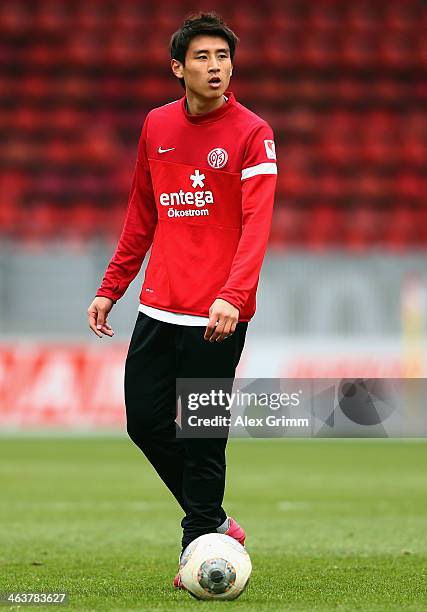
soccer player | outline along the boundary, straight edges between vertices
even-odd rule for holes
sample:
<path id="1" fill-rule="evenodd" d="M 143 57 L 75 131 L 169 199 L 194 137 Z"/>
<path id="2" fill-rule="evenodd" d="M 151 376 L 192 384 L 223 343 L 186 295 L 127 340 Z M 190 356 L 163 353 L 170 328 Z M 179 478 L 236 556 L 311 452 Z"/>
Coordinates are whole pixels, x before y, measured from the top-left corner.
<path id="1" fill-rule="evenodd" d="M 245 531 L 222 509 L 226 463 L 225 458 L 226 438 L 185 439 L 176 437 L 176 378 L 234 378 L 245 340 L 248 323 L 255 311 L 255 296 L 270 229 L 277 170 L 272 129 L 265 121 L 239 103 L 228 89 L 233 66 L 237 37 L 215 13 L 202 13 L 186 20 L 170 39 L 171 69 L 186 91 L 184 97 L 148 112 L 142 131 L 124 227 L 117 248 L 88 312 L 89 326 L 98 337 L 114 333 L 107 320 L 109 312 L 139 271 L 147 251 L 152 249 L 140 296 L 139 311 L 127 355 L 125 371 L 125 398 L 128 435 L 147 457 L 184 510 L 182 548 L 201 535 L 212 532 L 225 533 L 245 544 Z M 173 585 L 181 586 L 178 573 Z"/>

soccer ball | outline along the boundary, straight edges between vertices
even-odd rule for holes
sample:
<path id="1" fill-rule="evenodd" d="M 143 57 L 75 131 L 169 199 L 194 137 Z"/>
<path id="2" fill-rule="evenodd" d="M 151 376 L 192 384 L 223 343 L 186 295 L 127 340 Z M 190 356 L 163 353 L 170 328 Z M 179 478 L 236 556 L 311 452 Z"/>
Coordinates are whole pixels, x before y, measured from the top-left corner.
<path id="1" fill-rule="evenodd" d="M 189 544 L 182 554 L 180 575 L 182 583 L 188 591 L 198 599 L 235 599 L 243 592 L 251 575 L 252 567 L 249 555 L 245 549 L 238 541 L 231 537 L 223 534 L 211 533 L 199 537 Z"/>

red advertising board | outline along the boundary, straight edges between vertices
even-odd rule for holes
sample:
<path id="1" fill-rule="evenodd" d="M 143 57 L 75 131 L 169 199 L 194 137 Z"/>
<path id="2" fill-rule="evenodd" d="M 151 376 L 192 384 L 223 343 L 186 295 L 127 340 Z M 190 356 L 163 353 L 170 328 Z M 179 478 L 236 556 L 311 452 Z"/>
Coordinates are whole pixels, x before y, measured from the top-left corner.
<path id="1" fill-rule="evenodd" d="M 0 429 L 8 429 L 42 427 L 63 429 L 69 427 L 82 429 L 105 428 L 116 428 L 124 425 L 124 402 L 123 379 L 124 364 L 127 346 L 123 345 L 111 347 L 91 347 L 86 344 L 71 345 L 27 343 L 0 345 Z"/>

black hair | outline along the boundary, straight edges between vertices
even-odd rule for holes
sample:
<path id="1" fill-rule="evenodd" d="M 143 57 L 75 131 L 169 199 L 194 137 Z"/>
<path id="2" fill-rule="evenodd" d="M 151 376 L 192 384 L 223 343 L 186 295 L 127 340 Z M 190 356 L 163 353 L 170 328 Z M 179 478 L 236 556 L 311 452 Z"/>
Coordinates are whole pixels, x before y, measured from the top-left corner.
<path id="1" fill-rule="evenodd" d="M 225 39 L 228 44 L 230 51 L 230 56 L 232 63 L 235 54 L 235 50 L 239 39 L 236 35 L 224 22 L 221 17 L 214 12 L 191 14 L 184 22 L 180 29 L 173 34 L 170 41 L 170 51 L 171 59 L 175 59 L 185 65 L 185 57 L 190 43 L 193 38 L 199 35 L 206 35 L 217 36 Z M 179 79 L 181 84 L 185 89 L 185 84 L 184 79 Z"/>

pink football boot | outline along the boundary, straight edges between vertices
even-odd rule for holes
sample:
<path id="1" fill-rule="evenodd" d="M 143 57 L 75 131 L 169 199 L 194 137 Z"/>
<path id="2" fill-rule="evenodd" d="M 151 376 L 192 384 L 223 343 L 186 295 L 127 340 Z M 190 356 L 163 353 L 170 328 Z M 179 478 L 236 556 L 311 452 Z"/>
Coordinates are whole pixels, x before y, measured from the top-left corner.
<path id="1" fill-rule="evenodd" d="M 228 517 L 229 521 L 228 529 L 224 533 L 224 535 L 227 535 L 235 539 L 243 546 L 245 545 L 246 534 L 244 530 L 232 517 Z M 178 572 L 174 579 L 173 584 L 174 588 L 186 590 L 181 580 L 180 573 L 182 567 L 186 564 L 186 559 L 182 559 L 180 556 L 179 568 Z"/>
<path id="2" fill-rule="evenodd" d="M 185 588 L 183 584 L 182 583 L 179 572 L 178 573 L 175 577 L 173 583 L 174 588 L 185 590 Z"/>
<path id="3" fill-rule="evenodd" d="M 229 527 L 225 534 L 236 539 L 243 547 L 245 544 L 246 534 L 243 528 L 231 517 L 229 517 Z"/>

